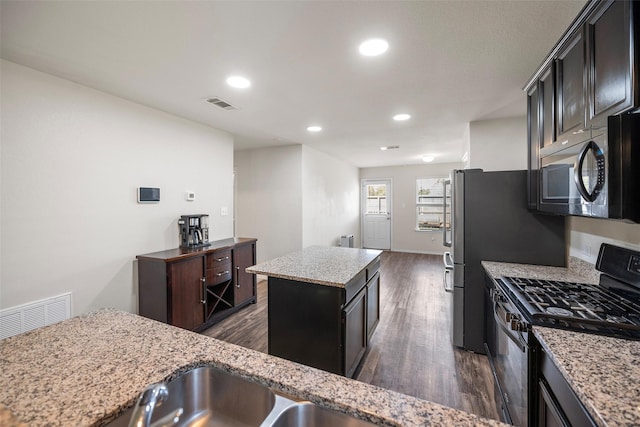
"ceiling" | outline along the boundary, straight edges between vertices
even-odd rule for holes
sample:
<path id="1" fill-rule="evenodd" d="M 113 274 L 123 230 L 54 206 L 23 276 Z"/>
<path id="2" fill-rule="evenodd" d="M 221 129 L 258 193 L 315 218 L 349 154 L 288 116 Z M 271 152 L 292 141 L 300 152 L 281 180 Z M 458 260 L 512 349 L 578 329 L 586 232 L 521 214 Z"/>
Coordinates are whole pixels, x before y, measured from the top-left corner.
<path id="1" fill-rule="evenodd" d="M 1 57 L 117 96 L 232 133 L 236 150 L 302 143 L 361 167 L 419 164 L 423 155 L 433 155 L 436 162 L 458 162 L 463 155 L 466 124 L 472 121 L 525 115 L 523 86 L 586 2 L 581 1 L 166 1 L 1 1 Z M 360 42 L 373 36 L 387 39 L 389 50 L 379 57 L 363 57 L 357 52 Z M 250 78 L 252 87 L 241 90 L 226 86 L 225 78 L 236 73 Z M 236 106 L 237 110 L 224 110 L 203 101 L 215 95 Z M 400 112 L 412 114 L 409 121 L 394 122 L 392 116 Z M 318 123 L 324 130 L 311 134 L 305 128 Z M 399 149 L 380 151 L 380 146 L 399 145 Z"/>

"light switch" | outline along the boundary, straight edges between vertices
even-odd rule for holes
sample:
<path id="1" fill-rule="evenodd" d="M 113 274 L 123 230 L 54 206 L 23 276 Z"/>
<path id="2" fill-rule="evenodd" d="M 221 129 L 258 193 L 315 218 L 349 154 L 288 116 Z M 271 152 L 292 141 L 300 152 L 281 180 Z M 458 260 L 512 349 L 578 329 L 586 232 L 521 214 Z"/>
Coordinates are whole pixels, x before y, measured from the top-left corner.
<path id="1" fill-rule="evenodd" d="M 222 216 L 227 216 L 228 214 L 228 207 L 224 206 L 226 207 L 221 207 L 220 214 Z"/>

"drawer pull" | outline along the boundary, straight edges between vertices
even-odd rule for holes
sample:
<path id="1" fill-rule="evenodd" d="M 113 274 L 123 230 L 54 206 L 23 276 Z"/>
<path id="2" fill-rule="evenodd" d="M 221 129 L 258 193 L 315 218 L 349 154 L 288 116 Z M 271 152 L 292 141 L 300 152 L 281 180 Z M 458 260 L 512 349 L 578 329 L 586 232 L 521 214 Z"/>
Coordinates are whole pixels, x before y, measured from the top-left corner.
<path id="1" fill-rule="evenodd" d="M 224 256 L 226 257 L 216 258 L 217 263 L 218 262 L 222 262 L 220 261 L 228 260 L 229 258 L 229 256 Z"/>
<path id="2" fill-rule="evenodd" d="M 229 274 L 229 271 L 227 270 L 220 273 L 217 273 L 216 276 L 218 277 Z"/>

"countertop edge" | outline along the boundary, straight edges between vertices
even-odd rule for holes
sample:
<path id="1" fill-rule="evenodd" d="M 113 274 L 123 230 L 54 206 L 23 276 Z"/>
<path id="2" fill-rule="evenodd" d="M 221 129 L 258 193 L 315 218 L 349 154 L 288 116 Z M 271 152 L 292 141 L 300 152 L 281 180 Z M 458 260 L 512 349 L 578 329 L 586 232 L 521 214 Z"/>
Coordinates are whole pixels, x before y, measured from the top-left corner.
<path id="1" fill-rule="evenodd" d="M 0 409 L 7 408 L 1 415 L 5 421 L 8 410 L 10 425 L 104 425 L 131 406 L 140 390 L 150 383 L 168 380 L 189 369 L 198 366 L 212 366 L 257 382 L 289 395 L 386 426 L 417 426 L 451 424 L 469 426 L 479 425 L 504 426 L 500 422 L 481 418 L 471 414 L 319 370 L 221 341 L 129 313 L 111 309 L 103 309 L 3 340 L 0 353 L 4 368 L 0 375 Z M 144 355 L 146 364 L 139 364 L 140 353 Z"/>

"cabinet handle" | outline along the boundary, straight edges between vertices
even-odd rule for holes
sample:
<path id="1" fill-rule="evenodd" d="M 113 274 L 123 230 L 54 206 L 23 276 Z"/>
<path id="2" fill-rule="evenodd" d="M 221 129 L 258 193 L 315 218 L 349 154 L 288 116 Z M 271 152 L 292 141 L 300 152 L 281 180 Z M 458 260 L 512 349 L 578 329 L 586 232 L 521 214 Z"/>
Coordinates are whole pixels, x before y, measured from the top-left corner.
<path id="1" fill-rule="evenodd" d="M 216 274 L 217 278 L 218 277 L 225 275 L 230 273 L 229 272 L 227 269 L 226 271 L 219 273 Z"/>
<path id="2" fill-rule="evenodd" d="M 202 280 L 200 281 L 204 283 L 206 281 L 206 277 L 202 277 L 200 280 Z"/>
<path id="3" fill-rule="evenodd" d="M 201 298 L 200 302 L 206 307 L 206 297 L 205 299 L 206 291 L 206 279 L 207 278 L 203 277 L 201 279 L 202 284 L 201 291 Z"/>
<path id="4" fill-rule="evenodd" d="M 218 258 L 215 260 L 219 262 L 221 261 L 230 259 L 229 258 L 229 256 L 225 256 L 225 257 Z"/>
<path id="5" fill-rule="evenodd" d="M 239 288 L 240 288 L 240 284 L 238 279 L 239 267 L 240 266 L 236 266 L 236 287 Z"/>

